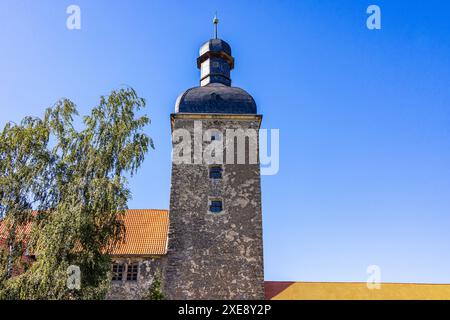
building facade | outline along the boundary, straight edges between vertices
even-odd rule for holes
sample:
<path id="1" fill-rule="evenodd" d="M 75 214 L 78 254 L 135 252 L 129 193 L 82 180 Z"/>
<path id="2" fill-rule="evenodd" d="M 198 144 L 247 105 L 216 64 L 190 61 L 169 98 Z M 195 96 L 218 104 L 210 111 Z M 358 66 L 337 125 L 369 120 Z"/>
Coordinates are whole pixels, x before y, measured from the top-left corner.
<path id="1" fill-rule="evenodd" d="M 171 114 L 171 125 L 173 136 L 173 153 L 169 217 L 165 218 L 163 211 L 141 212 L 141 217 L 132 217 L 133 212 L 127 212 L 125 249 L 116 250 L 114 256 L 112 288 L 108 298 L 115 299 L 140 299 L 147 294 L 157 273 L 162 274 L 163 292 L 167 299 L 264 299 L 263 251 L 260 172 L 259 163 L 259 129 L 262 117 L 258 115 L 254 99 L 243 89 L 231 86 L 231 70 L 235 67 L 230 45 L 220 39 L 211 39 L 201 47 L 197 65 L 201 71 L 200 86 L 189 89 L 179 96 L 176 102 L 175 113 Z M 155 224 L 161 214 L 170 228 L 158 228 Z M 167 245 L 162 251 L 160 246 L 150 243 L 154 240 L 162 244 L 162 237 Z M 216 147 L 210 157 L 204 156 L 212 146 Z M 147 246 L 146 250 L 138 251 L 138 246 Z M 185 148 L 180 150 L 179 145 L 184 143 Z M 179 162 L 180 151 L 184 152 Z M 137 225 L 131 221 L 140 221 Z"/>
<path id="2" fill-rule="evenodd" d="M 168 210 L 164 210 L 144 209 L 145 210 L 126 210 L 124 217 L 124 223 L 126 231 L 123 242 L 119 243 L 112 253 L 112 277 L 111 288 L 107 298 L 117 300 L 127 299 L 128 300 L 145 299 L 149 294 L 154 280 L 160 276 L 162 281 L 165 269 L 168 241 L 169 219 L 169 214 Z"/>

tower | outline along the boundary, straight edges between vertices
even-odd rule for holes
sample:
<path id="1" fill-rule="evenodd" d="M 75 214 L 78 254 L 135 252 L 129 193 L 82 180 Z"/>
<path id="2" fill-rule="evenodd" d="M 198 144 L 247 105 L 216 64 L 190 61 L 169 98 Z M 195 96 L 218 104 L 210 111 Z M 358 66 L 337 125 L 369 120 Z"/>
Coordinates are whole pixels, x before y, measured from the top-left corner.
<path id="1" fill-rule="evenodd" d="M 173 145 L 170 205 L 170 233 L 164 291 L 168 299 L 264 299 L 264 291 L 261 195 L 258 136 L 262 116 L 258 115 L 254 99 L 244 90 L 231 86 L 231 70 L 235 67 L 230 45 L 216 36 L 201 46 L 197 64 L 201 72 L 200 86 L 189 89 L 180 95 L 176 102 L 175 113 L 171 114 Z"/>

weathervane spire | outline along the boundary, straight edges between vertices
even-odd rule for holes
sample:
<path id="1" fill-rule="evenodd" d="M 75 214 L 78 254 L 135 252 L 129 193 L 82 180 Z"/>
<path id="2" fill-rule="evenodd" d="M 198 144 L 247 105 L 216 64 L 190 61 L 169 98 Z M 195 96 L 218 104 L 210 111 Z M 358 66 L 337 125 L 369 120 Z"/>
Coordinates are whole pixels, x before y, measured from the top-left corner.
<path id="1" fill-rule="evenodd" d="M 215 27 L 215 39 L 219 38 L 218 37 L 218 28 L 219 20 L 217 16 L 217 12 L 216 11 L 213 21 L 213 23 Z"/>

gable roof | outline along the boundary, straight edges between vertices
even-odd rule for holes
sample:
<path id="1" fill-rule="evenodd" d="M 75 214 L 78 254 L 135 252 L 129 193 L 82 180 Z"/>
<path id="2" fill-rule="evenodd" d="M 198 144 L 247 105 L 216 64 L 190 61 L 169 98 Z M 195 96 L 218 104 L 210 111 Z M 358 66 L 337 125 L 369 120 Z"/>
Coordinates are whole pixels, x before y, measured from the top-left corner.
<path id="1" fill-rule="evenodd" d="M 126 230 L 124 238 L 116 247 L 111 254 L 114 256 L 134 256 L 138 255 L 142 256 L 165 255 L 167 252 L 169 224 L 169 210 L 143 209 L 141 210 L 126 210 L 124 217 L 125 230 Z M 5 234 L 5 229 L 0 220 L 0 245 L 4 244 Z M 26 226 L 19 229 L 19 234 L 29 234 L 31 231 L 31 223 L 28 223 Z"/>
<path id="2" fill-rule="evenodd" d="M 113 251 L 112 255 L 118 256 L 125 255 L 165 255 L 167 252 L 169 224 L 169 210 L 142 209 L 144 210 L 127 210 L 125 214 L 124 221 L 126 231 L 124 239 Z"/>

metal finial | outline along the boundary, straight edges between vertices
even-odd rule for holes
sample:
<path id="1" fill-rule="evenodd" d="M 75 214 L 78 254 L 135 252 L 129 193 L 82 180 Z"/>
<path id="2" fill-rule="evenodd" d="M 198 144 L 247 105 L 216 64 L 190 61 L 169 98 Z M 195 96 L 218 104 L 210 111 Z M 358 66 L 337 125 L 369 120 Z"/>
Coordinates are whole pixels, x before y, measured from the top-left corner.
<path id="1" fill-rule="evenodd" d="M 218 37 L 218 28 L 219 20 L 217 16 L 217 11 L 214 17 L 213 22 L 213 23 L 215 27 L 215 39 L 219 38 Z"/>

